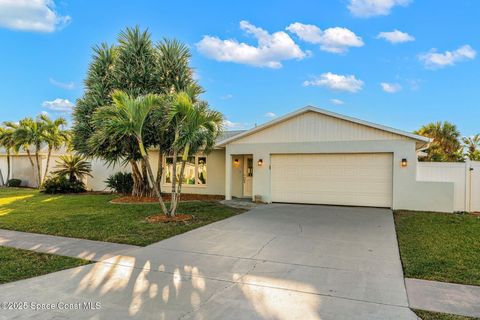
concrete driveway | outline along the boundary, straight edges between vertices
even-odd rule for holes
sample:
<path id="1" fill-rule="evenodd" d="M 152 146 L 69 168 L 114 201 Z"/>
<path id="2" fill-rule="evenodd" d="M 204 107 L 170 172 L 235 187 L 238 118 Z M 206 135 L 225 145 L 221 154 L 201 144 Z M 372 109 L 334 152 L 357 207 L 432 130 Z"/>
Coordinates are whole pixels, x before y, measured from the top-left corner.
<path id="1" fill-rule="evenodd" d="M 54 310 L 33 311 L 29 305 L 28 310 L 0 311 L 0 319 L 24 318 L 45 319 L 298 319 L 336 320 L 347 319 L 418 319 L 409 309 L 391 211 L 382 209 L 275 204 L 256 208 L 247 213 L 224 220 L 105 261 L 36 278 L 0 286 L 1 301 L 24 301 L 55 305 Z M 79 310 L 57 310 L 66 305 Z M 100 309 L 89 311 L 88 302 Z"/>

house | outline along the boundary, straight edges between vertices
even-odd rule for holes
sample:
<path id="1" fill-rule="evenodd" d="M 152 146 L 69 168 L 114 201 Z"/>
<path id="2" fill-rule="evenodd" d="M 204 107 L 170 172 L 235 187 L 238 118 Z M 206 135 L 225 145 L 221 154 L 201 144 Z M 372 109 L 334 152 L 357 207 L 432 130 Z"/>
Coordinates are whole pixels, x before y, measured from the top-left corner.
<path id="1" fill-rule="evenodd" d="M 199 154 L 189 159 L 186 166 L 183 193 L 224 195 L 227 200 L 234 197 L 257 199 L 267 203 L 276 202 L 379 207 L 399 209 L 454 212 L 454 184 L 449 182 L 417 181 L 417 153 L 429 147 L 430 139 L 407 132 L 308 106 L 246 131 L 227 132 L 218 142 L 214 150 L 207 155 Z M 172 159 L 166 156 L 163 163 L 166 167 L 163 185 L 164 190 L 169 190 Z M 112 168 L 107 168 L 102 164 L 96 164 L 93 174 L 96 181 L 98 173 L 104 178 Z M 155 165 L 158 161 L 158 153 L 151 152 L 151 163 Z M 102 185 L 104 179 L 91 184 L 97 188 Z"/>

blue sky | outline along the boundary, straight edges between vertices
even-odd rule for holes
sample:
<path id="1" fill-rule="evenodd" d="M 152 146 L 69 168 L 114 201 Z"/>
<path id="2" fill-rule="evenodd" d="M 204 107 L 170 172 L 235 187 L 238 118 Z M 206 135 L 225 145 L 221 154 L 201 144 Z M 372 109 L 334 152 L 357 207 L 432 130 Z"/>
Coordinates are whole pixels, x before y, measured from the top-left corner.
<path id="1" fill-rule="evenodd" d="M 15 120 L 45 111 L 53 116 L 66 115 L 76 99 L 82 95 L 82 84 L 91 55 L 91 46 L 101 42 L 113 43 L 120 30 L 127 26 L 139 25 L 150 30 L 155 40 L 165 37 L 176 38 L 188 44 L 193 54 L 192 63 L 200 83 L 207 90 L 203 97 L 226 115 L 230 129 L 250 127 L 309 104 L 344 114 L 410 131 L 425 123 L 440 120 L 449 120 L 458 125 L 464 135 L 480 134 L 480 64 L 477 52 L 480 48 L 480 2 L 475 0 L 452 1 L 389 0 L 269 1 L 146 1 L 34 0 L 24 1 L 0 0 L 0 76 L 0 121 Z"/>

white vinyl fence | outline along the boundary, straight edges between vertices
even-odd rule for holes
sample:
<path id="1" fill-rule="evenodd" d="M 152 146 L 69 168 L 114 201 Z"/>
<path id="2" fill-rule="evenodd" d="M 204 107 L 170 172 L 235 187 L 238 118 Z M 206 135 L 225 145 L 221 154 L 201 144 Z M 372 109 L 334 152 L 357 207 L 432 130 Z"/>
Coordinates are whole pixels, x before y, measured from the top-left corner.
<path id="1" fill-rule="evenodd" d="M 424 162 L 419 162 L 417 168 L 417 180 L 421 181 L 454 182 L 454 211 L 480 212 L 480 162 L 468 161 L 464 163 L 446 163 Z"/>

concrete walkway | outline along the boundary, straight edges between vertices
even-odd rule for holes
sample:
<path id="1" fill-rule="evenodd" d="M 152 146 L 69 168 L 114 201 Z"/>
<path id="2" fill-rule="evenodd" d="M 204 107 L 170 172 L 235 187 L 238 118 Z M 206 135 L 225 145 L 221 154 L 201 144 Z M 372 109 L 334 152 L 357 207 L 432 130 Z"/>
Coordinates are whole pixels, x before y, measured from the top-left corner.
<path id="1" fill-rule="evenodd" d="M 417 320 L 416 316 L 409 308 L 391 211 L 382 209 L 292 205 L 269 205 L 256 208 L 246 213 L 223 220 L 101 262 L 0 286 L 0 295 L 3 301 L 24 301 L 55 305 L 54 310 L 8 310 L 0 312 L 0 319 L 267 319 L 286 320 L 290 319 L 315 320 Z M 65 303 L 80 306 L 77 310 L 64 310 Z M 88 308 L 89 303 L 99 303 L 99 309 Z"/>
<path id="2" fill-rule="evenodd" d="M 101 261 L 106 260 L 118 255 L 125 254 L 129 251 L 141 248 L 136 246 L 81 239 L 22 232 L 0 229 L 0 246 L 3 246 L 29 250 L 38 252 L 55 254 L 65 256 L 85 259 L 92 261 Z"/>
<path id="3" fill-rule="evenodd" d="M 455 284 L 432 281 L 413 279 L 406 279 L 406 285 L 409 301 L 411 308 L 437 312 L 480 318 L 480 287 Z"/>

